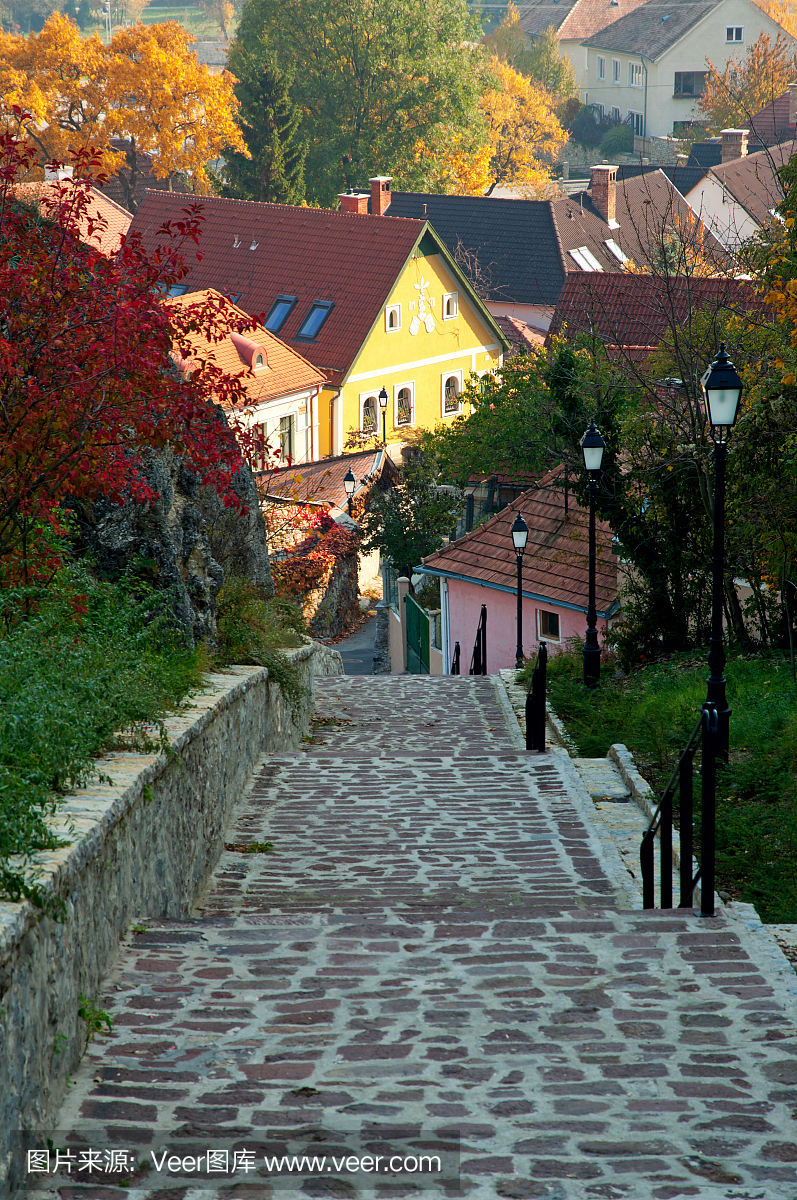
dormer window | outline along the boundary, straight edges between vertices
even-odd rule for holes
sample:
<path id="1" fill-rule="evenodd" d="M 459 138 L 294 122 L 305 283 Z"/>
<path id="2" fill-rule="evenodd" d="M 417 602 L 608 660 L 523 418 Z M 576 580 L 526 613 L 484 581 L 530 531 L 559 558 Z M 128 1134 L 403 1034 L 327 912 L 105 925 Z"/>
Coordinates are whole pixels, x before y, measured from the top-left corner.
<path id="1" fill-rule="evenodd" d="M 275 334 L 279 332 L 296 303 L 298 297 L 286 295 L 279 295 L 276 299 L 269 312 L 265 322 L 265 326 L 268 331 Z"/>
<path id="2" fill-rule="evenodd" d="M 334 306 L 332 302 L 316 300 L 304 320 L 296 336 L 297 339 L 306 340 L 313 340 L 322 327 Z"/>
<path id="3" fill-rule="evenodd" d="M 254 359 L 253 366 L 256 368 L 261 368 L 266 365 L 265 361 L 265 357 L 263 353 L 257 353 Z"/>

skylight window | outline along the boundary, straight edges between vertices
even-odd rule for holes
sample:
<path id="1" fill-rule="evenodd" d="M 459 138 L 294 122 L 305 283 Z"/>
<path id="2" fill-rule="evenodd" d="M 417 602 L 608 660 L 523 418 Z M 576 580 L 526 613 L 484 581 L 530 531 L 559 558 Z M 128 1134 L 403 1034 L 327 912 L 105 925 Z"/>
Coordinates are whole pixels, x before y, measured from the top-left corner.
<path id="1" fill-rule="evenodd" d="M 581 269 L 586 272 L 603 272 L 603 268 L 600 263 L 591 251 L 585 246 L 569 250 L 570 255 Z"/>
<path id="2" fill-rule="evenodd" d="M 296 303 L 297 298 L 295 296 L 279 295 L 276 299 L 265 321 L 265 328 L 270 332 L 275 334 L 279 332 Z"/>
<path id="3" fill-rule="evenodd" d="M 604 243 L 609 251 L 617 260 L 620 264 L 625 265 L 629 260 L 620 247 L 613 239 L 606 239 Z"/>
<path id="4" fill-rule="evenodd" d="M 333 307 L 333 302 L 315 300 L 308 314 L 304 320 L 296 336 L 297 338 L 305 340 L 312 340 L 319 332 Z"/>

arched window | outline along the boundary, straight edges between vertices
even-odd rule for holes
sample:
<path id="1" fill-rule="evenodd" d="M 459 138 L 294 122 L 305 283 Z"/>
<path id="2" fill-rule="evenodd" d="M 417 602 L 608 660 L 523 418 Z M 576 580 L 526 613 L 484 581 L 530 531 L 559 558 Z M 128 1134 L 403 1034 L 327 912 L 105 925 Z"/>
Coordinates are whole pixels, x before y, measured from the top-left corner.
<path id="1" fill-rule="evenodd" d="M 459 399 L 461 387 L 459 377 L 455 375 L 451 375 L 445 378 L 444 389 L 444 414 L 449 415 L 460 412 L 460 401 Z"/>
<path id="2" fill-rule="evenodd" d="M 401 387 L 397 394 L 397 407 L 396 424 L 399 426 L 411 424 L 413 419 L 412 406 L 412 393 L 410 387 Z"/>
<path id="3" fill-rule="evenodd" d="M 363 400 L 362 407 L 361 432 L 371 435 L 377 431 L 377 412 L 378 402 L 376 396 L 370 395 Z"/>
<path id="4" fill-rule="evenodd" d="M 263 354 L 257 354 L 255 358 L 254 367 L 260 367 L 264 366 L 264 358 Z"/>

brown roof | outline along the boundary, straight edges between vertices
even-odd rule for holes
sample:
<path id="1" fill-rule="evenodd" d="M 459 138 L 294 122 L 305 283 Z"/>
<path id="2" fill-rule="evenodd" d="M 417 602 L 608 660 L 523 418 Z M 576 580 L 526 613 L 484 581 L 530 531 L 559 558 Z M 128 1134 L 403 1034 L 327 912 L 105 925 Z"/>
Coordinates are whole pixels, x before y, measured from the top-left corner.
<path id="1" fill-rule="evenodd" d="M 268 473 L 261 478 L 266 487 L 262 491 L 263 498 L 304 503 L 326 504 L 343 509 L 347 507 L 347 496 L 343 480 L 350 468 L 357 482 L 354 495 L 369 487 L 384 474 L 393 477 L 396 473 L 391 460 L 382 450 L 372 450 L 321 459 L 313 463 L 287 467 Z"/>
<path id="2" fill-rule="evenodd" d="M 523 596 L 586 612 L 588 577 L 588 512 L 576 503 L 571 493 L 568 499 L 568 515 L 565 521 L 565 496 L 562 479 L 563 468 L 559 467 L 541 480 L 537 488 L 529 490 L 483 525 L 423 560 L 423 565 L 434 573 L 476 582 L 512 592 L 516 591 L 517 568 L 510 530 L 516 514 L 521 512 L 529 528 L 529 536 L 523 560 Z M 611 550 L 612 532 L 607 522 L 597 521 L 596 603 L 599 617 L 606 618 L 616 610 L 617 590 L 617 561 Z"/>
<path id="3" fill-rule="evenodd" d="M 321 387 L 325 381 L 324 375 L 301 355 L 262 327 L 247 330 L 245 335 L 231 333 L 217 342 L 211 342 L 197 332 L 187 336 L 197 356 L 212 363 L 228 374 L 240 375 L 249 404 L 261 404 L 300 391 Z M 169 304 L 185 306 L 204 303 L 209 299 L 216 299 L 232 320 L 248 316 L 241 309 L 212 289 L 194 292 L 170 299 Z M 254 366 L 254 356 L 259 348 L 263 351 L 266 361 L 263 367 Z"/>
<path id="4" fill-rule="evenodd" d="M 581 41 L 599 31 L 646 2 L 646 0 L 560 0 L 555 5 L 549 0 L 534 0 L 530 4 L 523 3 L 520 8 L 520 23 L 525 32 L 533 36 L 539 34 L 552 25 L 557 30 L 559 39 Z"/>
<path id="5" fill-rule="evenodd" d="M 742 128 L 747 128 L 751 133 L 750 148 L 756 151 L 759 143 L 769 146 L 795 137 L 796 128 L 794 123 L 790 121 L 790 93 L 788 89 L 784 94 L 776 98 L 753 116 Z"/>
<path id="6" fill-rule="evenodd" d="M 593 273 L 588 275 L 570 275 L 560 297 L 550 327 L 549 338 L 567 329 L 568 334 L 595 331 L 610 351 L 621 348 L 633 359 L 642 359 L 659 346 L 667 330 L 688 319 L 693 310 L 706 303 L 728 315 L 747 312 L 759 304 L 753 283 L 728 277 L 708 278 L 666 277 L 654 275 Z"/>
<path id="7" fill-rule="evenodd" d="M 511 353 L 528 351 L 529 349 L 542 347 L 545 342 L 545 333 L 540 330 L 534 328 L 527 323 L 512 316 L 495 315 L 495 320 L 506 336 L 512 347 Z"/>
<path id="8" fill-rule="evenodd" d="M 737 203 L 741 205 L 760 226 L 768 225 L 772 219 L 772 210 L 782 201 L 784 194 L 777 170 L 789 162 L 797 147 L 797 143 L 793 139 L 712 168 L 710 174 L 722 184 Z"/>
<path id="9" fill-rule="evenodd" d="M 327 210 L 205 197 L 200 200 L 203 222 L 200 240 L 200 260 L 192 266 L 188 278 L 193 289 L 212 287 L 234 298 L 247 313 L 264 318 L 280 295 L 297 298 L 293 308 L 278 332 L 283 339 L 294 344 L 336 385 L 342 382 L 369 333 L 403 267 L 428 227 L 425 221 L 351 214 Z M 140 233 L 147 248 L 157 244 L 159 227 L 166 221 L 184 220 L 184 210 L 197 199 L 187 194 L 147 191 L 133 220 L 132 230 Z M 333 305 L 314 340 L 297 339 L 298 331 L 317 299 Z"/>
<path id="10" fill-rule="evenodd" d="M 108 256 L 114 255 L 119 249 L 122 238 L 128 231 L 133 215 L 92 186 L 88 204 L 81 218 L 79 232 L 80 239 Z M 14 193 L 18 198 L 39 205 L 43 215 L 52 217 L 62 203 L 68 206 L 70 202 L 70 185 L 68 179 L 60 182 L 53 181 L 14 184 Z M 89 231 L 89 222 L 101 224 Z"/>
<path id="11" fill-rule="evenodd" d="M 642 55 L 650 61 L 654 61 L 671 48 L 692 28 L 721 4 L 723 0 L 650 0 L 605 26 L 590 37 L 584 39 L 584 45 L 614 51 Z"/>

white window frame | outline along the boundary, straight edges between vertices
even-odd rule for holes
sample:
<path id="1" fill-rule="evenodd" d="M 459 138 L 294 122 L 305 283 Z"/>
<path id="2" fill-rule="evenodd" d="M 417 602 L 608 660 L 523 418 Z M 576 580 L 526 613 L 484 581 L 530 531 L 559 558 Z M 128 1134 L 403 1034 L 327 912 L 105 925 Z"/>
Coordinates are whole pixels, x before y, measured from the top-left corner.
<path id="1" fill-rule="evenodd" d="M 394 385 L 394 401 L 393 424 L 395 429 L 412 428 L 415 424 L 415 381 L 405 381 Z M 411 414 L 410 422 L 399 424 L 398 415 L 399 392 L 406 387 L 410 392 Z"/>
<path id="2" fill-rule="evenodd" d="M 402 326 L 401 303 L 386 306 L 385 311 L 385 331 L 388 333 L 398 332 Z M 390 326 L 390 318 L 391 314 L 395 315 L 397 319 L 396 325 Z"/>
<path id="3" fill-rule="evenodd" d="M 741 45 L 744 41 L 744 26 L 733 26 L 731 27 L 726 27 L 726 44 Z M 738 37 L 734 36 L 738 33 Z"/>
<path id="4" fill-rule="evenodd" d="M 643 88 L 643 75 L 641 63 L 629 62 L 628 66 L 629 68 L 629 87 L 639 88 Z"/>
<path id="5" fill-rule="evenodd" d="M 644 136 L 644 113 L 637 112 L 633 110 L 628 110 L 628 117 L 631 118 L 631 127 L 635 136 Z M 637 117 L 639 120 L 640 132 L 637 134 L 636 122 Z"/>
<path id="6" fill-rule="evenodd" d="M 548 642 L 555 641 L 560 645 L 562 641 L 562 621 L 561 614 L 548 610 L 538 609 L 537 610 L 537 619 L 538 639 Z M 553 615 L 557 617 L 559 625 L 559 633 L 558 637 L 554 637 L 554 635 L 542 632 L 542 619 L 543 613 Z"/>
<path id="7" fill-rule="evenodd" d="M 359 428 L 360 432 L 369 436 L 378 436 L 380 432 L 380 423 L 379 419 L 380 413 L 380 407 L 378 393 L 372 390 L 360 393 L 359 400 Z M 363 418 L 365 403 L 369 398 L 373 398 L 375 403 L 376 425 L 373 432 L 364 430 Z"/>
<path id="8" fill-rule="evenodd" d="M 621 265 L 625 265 L 629 260 L 617 242 L 613 239 L 605 239 L 604 243 L 609 251 L 617 260 Z"/>
<path id="9" fill-rule="evenodd" d="M 603 81 L 605 78 L 605 57 L 601 56 L 597 56 L 597 77 L 599 81 Z"/>
<path id="10" fill-rule="evenodd" d="M 454 320 L 458 315 L 458 292 L 455 291 L 450 293 L 444 293 L 442 299 L 442 310 L 443 320 Z M 453 311 L 449 313 L 448 310 L 449 306 L 449 302 L 453 302 Z"/>
<path id="11" fill-rule="evenodd" d="M 603 272 L 604 268 L 597 258 L 587 246 L 583 246 L 569 250 L 569 254 L 580 268 L 583 272 Z"/>
<path id="12" fill-rule="evenodd" d="M 461 368 L 457 370 L 448 370 L 442 373 L 441 378 L 441 415 L 443 419 L 451 418 L 462 414 L 463 406 L 462 398 L 463 384 L 463 372 Z M 446 411 L 445 398 L 445 394 L 446 382 L 452 377 L 457 380 L 458 392 L 458 403 L 456 411 Z"/>
<path id="13" fill-rule="evenodd" d="M 620 110 L 617 106 L 611 108 L 611 117 L 616 123 L 620 123 L 621 119 L 620 114 Z"/>
<path id="14" fill-rule="evenodd" d="M 612 82 L 616 85 L 621 85 L 621 61 L 613 58 L 612 63 Z"/>

